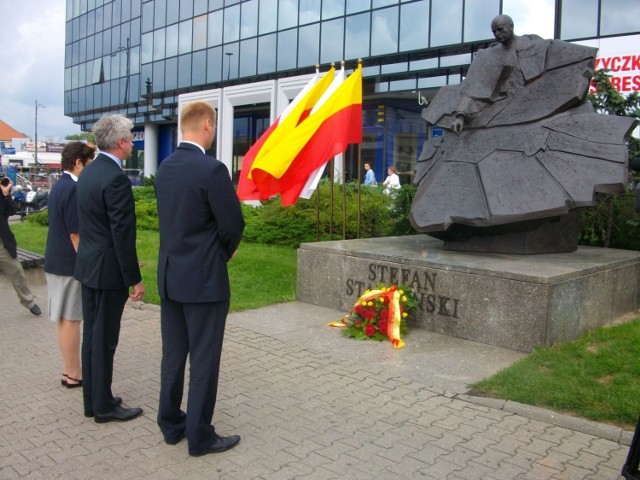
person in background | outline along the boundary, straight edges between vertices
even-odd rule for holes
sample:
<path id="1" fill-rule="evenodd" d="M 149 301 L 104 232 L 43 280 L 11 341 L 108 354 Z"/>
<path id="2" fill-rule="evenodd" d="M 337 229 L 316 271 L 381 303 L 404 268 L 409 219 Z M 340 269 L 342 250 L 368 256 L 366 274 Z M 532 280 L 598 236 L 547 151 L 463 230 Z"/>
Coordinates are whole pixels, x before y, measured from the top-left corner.
<path id="1" fill-rule="evenodd" d="M 35 302 L 34 296 L 27 283 L 24 271 L 20 262 L 17 258 L 17 245 L 15 237 L 9 226 L 8 220 L 10 216 L 14 215 L 17 211 L 11 197 L 11 189 L 13 184 L 9 178 L 0 175 L 0 239 L 3 243 L 0 246 L 0 270 L 10 278 L 21 304 L 29 310 L 32 315 L 41 316 L 41 309 Z"/>
<path id="2" fill-rule="evenodd" d="M 399 178 L 394 167 L 388 167 L 388 175 L 383 183 L 384 189 L 384 193 L 389 195 L 395 190 L 400 189 L 401 186 Z"/>
<path id="3" fill-rule="evenodd" d="M 79 229 L 78 210 L 76 200 L 76 183 L 82 170 L 94 157 L 95 149 L 81 142 L 68 142 L 61 152 L 61 164 L 62 174 L 51 190 L 48 203 L 48 218 L 49 226 L 45 252 L 44 268 L 46 275 L 48 290 L 48 303 L 49 319 L 57 324 L 57 338 L 63 362 L 61 385 L 68 388 L 77 388 L 82 386 L 82 372 L 80 362 L 80 325 L 82 313 L 81 284 L 73 278 L 77 251 L 79 243 Z"/>
<path id="4" fill-rule="evenodd" d="M 370 164 L 366 161 L 364 164 L 365 173 L 366 172 L 364 181 L 364 185 L 369 186 L 377 186 L 377 184 L 374 171 L 371 168 Z"/>
<path id="5" fill-rule="evenodd" d="M 144 291 L 136 249 L 136 220 L 134 199 L 129 179 L 122 169 L 122 162 L 130 157 L 133 146 L 131 130 L 133 123 L 123 115 L 107 115 L 98 120 L 92 128 L 100 154 L 85 167 L 76 187 L 79 218 L 79 233 L 81 239 L 77 253 L 74 276 L 82 285 L 83 332 L 82 355 L 84 414 L 88 417 L 95 417 L 96 423 L 131 420 L 143 413 L 141 408 L 125 408 L 121 406 L 121 398 L 112 396 L 113 361 L 119 338 L 122 314 L 128 297 L 135 302 L 141 300 Z"/>
<path id="6" fill-rule="evenodd" d="M 196 456 L 226 451 L 239 443 L 240 435 L 220 436 L 211 423 L 216 402 L 221 355 L 226 319 L 230 304 L 230 288 L 227 264 L 234 256 L 245 226 L 240 204 L 226 165 L 205 153 L 211 147 L 215 134 L 216 112 L 208 102 L 196 101 L 184 106 L 180 114 L 181 141 L 176 151 L 160 164 L 155 182 L 160 235 L 158 266 L 158 289 L 161 300 L 161 322 L 162 352 L 159 407 L 157 421 L 166 443 L 174 446 L 186 435 L 189 455 Z M 186 412 L 181 409 L 187 355 L 190 364 L 188 398 Z M 185 194 L 183 185 L 190 185 L 191 194 Z"/>

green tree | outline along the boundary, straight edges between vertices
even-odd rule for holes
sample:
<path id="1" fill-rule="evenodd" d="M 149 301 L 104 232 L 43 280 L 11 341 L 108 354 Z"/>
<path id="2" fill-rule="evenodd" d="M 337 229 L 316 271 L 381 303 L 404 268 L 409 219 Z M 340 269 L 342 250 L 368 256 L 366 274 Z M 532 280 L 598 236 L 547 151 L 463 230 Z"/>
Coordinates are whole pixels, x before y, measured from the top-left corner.
<path id="1" fill-rule="evenodd" d="M 611 194 L 599 194 L 594 208 L 583 212 L 581 218 L 580 242 L 583 244 L 596 245 L 607 247 L 611 246 L 612 237 L 618 232 L 614 232 L 614 228 L 620 229 L 635 228 L 638 223 L 628 208 L 624 209 L 616 208 L 616 203 L 621 204 L 630 203 L 624 200 L 616 202 L 615 196 Z M 626 116 L 640 120 L 640 92 L 633 92 L 626 96 L 617 91 L 611 82 L 611 77 L 606 70 L 597 70 L 594 75 L 592 84 L 597 90 L 593 93 L 588 94 L 588 99 L 598 113 L 620 116 Z M 636 159 L 640 159 L 640 139 L 630 136 L 627 142 L 629 152 L 630 164 Z M 638 182 L 638 173 L 630 170 L 630 176 Z M 622 212 L 627 215 L 623 218 L 619 217 Z M 624 196 L 630 196 L 631 192 L 626 192 Z"/>
<path id="2" fill-rule="evenodd" d="M 91 132 L 82 132 L 78 134 L 71 134 L 66 136 L 65 139 L 67 140 L 71 140 L 86 141 L 91 144 L 95 145 L 95 138 L 93 133 Z"/>

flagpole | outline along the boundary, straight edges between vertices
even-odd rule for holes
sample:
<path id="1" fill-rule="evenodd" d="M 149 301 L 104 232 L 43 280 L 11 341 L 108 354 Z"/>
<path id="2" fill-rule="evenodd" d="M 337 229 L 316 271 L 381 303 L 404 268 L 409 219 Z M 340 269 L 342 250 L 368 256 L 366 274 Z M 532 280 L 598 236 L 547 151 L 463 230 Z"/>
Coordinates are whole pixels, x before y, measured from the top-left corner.
<path id="1" fill-rule="evenodd" d="M 361 144 L 358 144 L 357 151 L 358 184 L 357 195 L 357 238 L 360 238 L 361 214 Z"/>
<path id="2" fill-rule="evenodd" d="M 346 240 L 346 175 L 345 177 L 346 169 L 345 165 L 346 161 L 346 150 L 342 154 L 341 162 L 342 166 L 341 171 L 342 193 L 342 226 L 343 240 Z M 344 58 L 341 62 L 341 67 L 344 71 L 345 65 Z"/>
<path id="3" fill-rule="evenodd" d="M 316 217 L 317 237 L 317 241 L 320 241 L 320 191 L 321 189 L 319 184 L 318 187 L 315 191 L 316 195 Z"/>
<path id="4" fill-rule="evenodd" d="M 343 239 L 346 240 L 346 169 L 345 165 L 346 161 L 346 155 L 342 154 L 343 158 L 342 159 L 342 217 L 343 235 Z"/>
<path id="5" fill-rule="evenodd" d="M 330 240 L 333 240 L 333 223 L 334 201 L 334 159 L 332 158 L 329 163 L 330 163 L 330 203 L 329 228 Z"/>

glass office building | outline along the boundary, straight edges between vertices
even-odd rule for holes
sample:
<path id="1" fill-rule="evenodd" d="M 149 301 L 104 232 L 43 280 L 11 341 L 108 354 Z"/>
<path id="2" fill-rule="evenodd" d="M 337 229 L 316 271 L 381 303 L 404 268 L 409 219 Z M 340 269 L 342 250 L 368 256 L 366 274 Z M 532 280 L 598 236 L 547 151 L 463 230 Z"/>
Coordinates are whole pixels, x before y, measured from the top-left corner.
<path id="1" fill-rule="evenodd" d="M 503 12 L 514 17 L 517 33 L 539 33 L 519 30 L 517 13 L 529 11 L 542 3 L 526 0 L 66 0 L 65 114 L 87 131 L 105 113 L 123 113 L 135 123 L 134 138 L 138 153 L 127 167 L 144 169 L 146 175 L 154 174 L 159 161 L 174 150 L 178 137 L 177 116 L 181 103 L 197 98 L 212 102 L 219 112 L 218 134 L 213 153 L 229 166 L 233 176 L 240 167 L 242 158 L 250 146 L 300 90 L 319 64 L 322 73 L 334 62 L 345 61 L 345 68 L 350 72 L 361 57 L 364 69 L 363 130 L 362 161 L 371 162 L 379 182 L 384 178 L 387 166 L 397 166 L 403 182 L 409 182 L 423 142 L 430 133 L 420 114 L 424 104 L 441 85 L 460 83 L 475 52 L 491 43 L 490 19 Z M 543 20 L 549 36 L 573 41 L 640 34 L 640 3 L 636 0 L 555 0 Z M 343 162 L 346 179 L 357 178 L 356 149 L 350 147 Z"/>

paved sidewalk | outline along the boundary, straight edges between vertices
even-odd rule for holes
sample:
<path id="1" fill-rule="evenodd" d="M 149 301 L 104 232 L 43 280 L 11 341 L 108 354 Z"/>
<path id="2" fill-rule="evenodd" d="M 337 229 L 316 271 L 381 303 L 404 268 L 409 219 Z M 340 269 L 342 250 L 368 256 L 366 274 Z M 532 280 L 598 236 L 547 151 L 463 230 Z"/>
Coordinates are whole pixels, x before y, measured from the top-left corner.
<path id="1" fill-rule="evenodd" d="M 404 350 L 394 351 L 389 343 L 361 342 L 346 339 L 325 323 L 340 318 L 344 313 L 296 302 L 230 315 L 227 326 L 218 399 L 214 421 L 220 434 L 241 434 L 241 445 L 225 453 L 189 458 L 185 440 L 176 446 L 166 445 L 156 425 L 160 356 L 159 308 L 151 305 L 129 305 L 125 310 L 114 375 L 114 393 L 123 397 L 124 405 L 144 407 L 144 416 L 127 423 L 99 425 L 84 417 L 80 390 L 63 389 L 59 384 L 60 364 L 54 324 L 43 317 L 34 317 L 20 305 L 6 277 L 0 274 L 0 359 L 0 479 L 375 479 L 564 479 L 619 480 L 632 432 L 509 402 L 465 396 L 467 384 L 491 374 L 524 356 L 519 353 L 426 332 L 411 332 Z M 30 279 L 42 308 L 46 310 L 46 288 L 41 274 L 31 272 Z"/>

